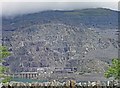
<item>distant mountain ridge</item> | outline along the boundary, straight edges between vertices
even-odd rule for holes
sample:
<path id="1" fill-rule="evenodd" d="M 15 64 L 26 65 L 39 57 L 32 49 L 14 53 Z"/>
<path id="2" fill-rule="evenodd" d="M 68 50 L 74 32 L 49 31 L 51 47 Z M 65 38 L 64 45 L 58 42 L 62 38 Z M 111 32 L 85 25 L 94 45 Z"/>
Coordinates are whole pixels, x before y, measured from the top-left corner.
<path id="1" fill-rule="evenodd" d="M 3 23 L 2 21 L 3 26 L 3 30 L 14 30 L 18 28 L 16 27 L 24 27 L 39 23 L 45 24 L 43 23 L 49 23 L 51 21 L 64 23 L 70 25 L 74 25 L 79 26 L 81 22 L 84 26 L 85 25 L 89 27 L 109 28 L 107 27 L 112 28 L 118 27 L 118 11 L 114 11 L 109 9 L 101 8 L 92 8 L 90 9 L 75 10 L 65 11 L 53 10 L 47 11 L 37 12 L 39 13 L 28 14 L 20 16 L 16 16 L 15 18 L 11 19 L 7 19 L 3 17 Z M 6 27 L 9 27 L 9 29 L 7 28 Z M 5 24 L 5 28 L 4 27 Z"/>

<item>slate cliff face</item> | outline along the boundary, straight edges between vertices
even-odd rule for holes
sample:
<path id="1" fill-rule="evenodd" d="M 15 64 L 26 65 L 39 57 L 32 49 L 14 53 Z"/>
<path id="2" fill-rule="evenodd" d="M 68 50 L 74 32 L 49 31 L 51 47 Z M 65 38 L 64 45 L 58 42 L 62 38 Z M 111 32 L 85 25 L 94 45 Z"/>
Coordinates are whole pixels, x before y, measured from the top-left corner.
<path id="1" fill-rule="evenodd" d="M 113 57 L 117 57 L 117 51 L 118 47 L 117 42 L 117 37 L 116 33 L 117 29 L 117 12 L 106 9 L 87 9 L 83 10 L 63 11 L 46 11 L 38 13 L 25 15 L 16 17 L 12 19 L 7 19 L 3 18 L 3 39 L 2 37 L 3 45 L 9 46 L 9 51 L 10 51 L 14 54 L 8 58 L 6 58 L 6 63 L 3 64 L 8 65 L 9 65 L 11 69 L 12 72 L 32 71 L 36 71 L 38 67 L 50 67 L 54 69 L 56 67 L 60 67 L 64 68 L 69 67 L 69 68 L 73 67 L 76 68 L 76 71 L 81 72 L 104 72 L 108 66 L 111 62 L 110 61 Z"/>

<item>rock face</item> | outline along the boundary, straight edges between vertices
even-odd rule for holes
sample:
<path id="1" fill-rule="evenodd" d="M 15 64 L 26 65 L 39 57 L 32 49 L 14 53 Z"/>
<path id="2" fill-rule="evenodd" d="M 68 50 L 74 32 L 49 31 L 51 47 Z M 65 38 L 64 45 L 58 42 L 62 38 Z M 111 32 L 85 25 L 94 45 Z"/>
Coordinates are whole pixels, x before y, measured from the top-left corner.
<path id="1" fill-rule="evenodd" d="M 42 20 L 39 21 L 32 18 L 27 19 L 29 17 L 31 17 L 31 15 L 25 18 L 24 16 L 13 19 L 11 22 L 15 22 L 16 19 L 16 23 L 12 24 L 10 22 L 10 20 L 3 19 L 3 39 L 2 37 L 3 45 L 9 46 L 9 51 L 13 53 L 9 58 L 6 58 L 6 63 L 3 63 L 9 65 L 12 72 L 24 72 L 37 71 L 37 68 L 44 67 L 49 67 L 53 69 L 57 68 L 72 68 L 72 71 L 86 73 L 103 72 L 107 69 L 108 65 L 112 62 L 109 61 L 114 57 L 117 57 L 117 52 L 118 48 L 117 41 L 117 35 L 115 35 L 117 30 L 115 24 L 113 25 L 114 29 L 111 26 L 107 28 L 105 26 L 105 30 L 103 30 L 104 24 L 101 24 L 103 21 L 99 24 L 98 22 L 99 27 L 95 26 L 96 27 L 92 27 L 87 25 L 88 15 L 83 15 L 87 18 L 83 17 L 84 21 L 83 20 L 79 23 L 74 23 L 75 19 L 81 17 L 81 15 L 77 16 L 75 15 L 73 16 L 74 10 L 73 13 L 67 12 L 67 13 L 63 11 L 63 12 L 56 11 L 50 12 L 48 11 L 48 14 L 51 14 L 56 13 L 55 17 L 52 21 L 51 17 L 53 17 L 54 16 L 50 16 L 46 17 L 49 18 L 46 23 L 44 20 L 46 16 L 46 14 L 43 20 L 42 18 L 43 14 L 47 13 L 47 12 L 43 12 L 39 13 L 38 19 Z M 61 13 L 65 15 L 64 23 L 62 18 L 58 19 L 57 18 L 59 14 L 61 17 Z M 76 17 L 73 19 L 72 17 L 71 19 L 66 21 L 66 20 L 71 17 L 69 16 Z M 101 19 L 99 17 L 95 15 L 96 20 L 97 19 Z M 32 23 L 27 23 L 30 19 L 32 20 Z M 11 28 L 11 30 L 6 30 L 7 27 Z M 21 22 L 22 17 L 23 17 L 24 21 L 25 22 Z M 104 15 L 103 18 L 104 16 L 107 20 L 107 16 Z M 112 19 L 115 18 L 110 15 Z M 101 15 L 102 18 L 102 14 L 98 14 Z M 76 22 L 78 21 L 77 19 Z"/>

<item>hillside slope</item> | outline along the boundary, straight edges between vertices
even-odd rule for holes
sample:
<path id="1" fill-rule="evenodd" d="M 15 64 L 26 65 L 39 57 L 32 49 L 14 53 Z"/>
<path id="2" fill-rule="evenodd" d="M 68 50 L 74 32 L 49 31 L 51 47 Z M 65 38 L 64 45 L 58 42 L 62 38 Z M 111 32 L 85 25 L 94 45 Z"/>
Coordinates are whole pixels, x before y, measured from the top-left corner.
<path id="1" fill-rule="evenodd" d="M 116 33 L 117 29 L 117 12 L 111 10 L 99 8 L 97 9 L 86 9 L 82 10 L 62 11 L 45 11 L 38 13 L 24 15 L 9 19 L 3 17 L 3 36 L 2 40 L 3 45 L 5 45 L 9 47 L 9 51 L 10 51 L 14 54 L 8 58 L 6 58 L 6 63 L 5 61 L 4 65 L 9 65 L 12 72 L 32 71 L 36 71 L 38 67 L 50 67 L 54 69 L 55 67 L 68 68 L 66 67 L 73 68 L 77 68 L 77 72 L 83 72 L 88 73 L 86 72 L 95 73 L 93 72 L 103 73 L 111 62 L 110 62 L 113 57 L 117 57 L 118 48 L 117 41 L 117 37 Z"/>

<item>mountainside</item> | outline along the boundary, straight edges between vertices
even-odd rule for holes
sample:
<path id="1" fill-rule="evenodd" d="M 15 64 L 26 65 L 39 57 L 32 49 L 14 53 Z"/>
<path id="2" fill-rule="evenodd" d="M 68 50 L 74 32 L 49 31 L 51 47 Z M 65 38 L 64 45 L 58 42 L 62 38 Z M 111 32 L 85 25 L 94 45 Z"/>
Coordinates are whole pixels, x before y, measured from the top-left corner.
<path id="1" fill-rule="evenodd" d="M 10 51 L 14 54 L 8 58 L 6 58 L 6 62 L 2 64 L 9 66 L 7 65 L 9 65 L 11 69 L 12 72 L 20 72 L 37 71 L 38 68 L 43 67 L 49 67 L 53 70 L 56 68 L 75 68 L 74 71 L 88 73 L 95 73 L 93 72 L 103 73 L 111 62 L 111 59 L 118 56 L 117 49 L 118 51 L 117 38 L 117 28 L 118 24 L 117 17 L 117 13 L 118 12 L 107 9 L 97 8 L 99 9 L 85 9 L 81 10 L 63 11 L 45 11 L 37 13 L 24 15 L 9 19 L 3 17 L 3 35 L 2 40 L 3 45 L 5 45 L 9 47 L 9 51 Z"/>
<path id="2" fill-rule="evenodd" d="M 19 27 L 20 28 L 24 28 L 24 27 L 36 24 L 42 24 L 52 22 L 56 22 L 54 23 L 58 22 L 70 25 L 77 26 L 79 27 L 80 24 L 82 23 L 82 24 L 87 26 L 88 27 L 108 28 L 114 28 L 118 27 L 118 13 L 119 12 L 115 11 L 109 9 L 97 8 L 93 8 L 89 9 L 77 10 L 63 11 L 55 10 L 39 12 L 39 13 L 28 14 L 20 16 L 17 16 L 13 18 L 9 19 L 8 19 L 4 17 L 2 18 L 3 20 L 2 25 L 3 23 L 3 30 L 11 30 L 11 31 L 15 30 Z"/>

